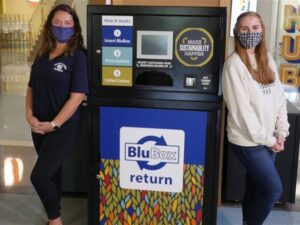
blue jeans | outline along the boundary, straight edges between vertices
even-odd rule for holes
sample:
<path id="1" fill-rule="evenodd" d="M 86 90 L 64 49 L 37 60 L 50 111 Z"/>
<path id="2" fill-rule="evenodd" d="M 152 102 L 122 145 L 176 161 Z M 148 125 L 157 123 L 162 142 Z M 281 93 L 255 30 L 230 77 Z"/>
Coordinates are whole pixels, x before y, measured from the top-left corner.
<path id="1" fill-rule="evenodd" d="M 282 184 L 278 173 L 276 168 L 274 164 L 276 154 L 267 147 L 263 146 L 247 147 L 231 144 L 234 152 L 240 161 L 245 167 L 247 172 L 246 179 L 246 188 L 244 196 L 243 205 L 243 220 L 249 225 L 262 225 L 265 219 L 266 219 L 273 207 L 280 197 L 282 193 Z"/>

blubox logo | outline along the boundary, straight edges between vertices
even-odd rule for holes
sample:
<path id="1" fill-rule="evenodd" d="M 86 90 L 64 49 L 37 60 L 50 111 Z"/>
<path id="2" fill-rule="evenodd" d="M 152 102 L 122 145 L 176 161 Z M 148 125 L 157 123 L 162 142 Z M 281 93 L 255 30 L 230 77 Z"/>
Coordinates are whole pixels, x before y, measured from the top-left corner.
<path id="1" fill-rule="evenodd" d="M 180 130 L 162 129 L 127 127 L 122 127 L 120 130 L 120 186 L 123 188 L 147 190 L 175 192 L 181 192 L 183 183 L 184 141 L 184 131 Z"/>

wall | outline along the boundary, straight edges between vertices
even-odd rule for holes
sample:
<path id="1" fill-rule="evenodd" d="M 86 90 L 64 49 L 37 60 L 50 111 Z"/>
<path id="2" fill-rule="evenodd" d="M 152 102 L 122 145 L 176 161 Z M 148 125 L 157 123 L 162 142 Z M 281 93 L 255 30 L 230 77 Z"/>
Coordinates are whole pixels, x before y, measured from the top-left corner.
<path id="1" fill-rule="evenodd" d="M 105 5 L 105 2 L 107 1 L 103 0 L 89 0 L 88 3 L 88 4 L 93 5 Z"/>
<path id="2" fill-rule="evenodd" d="M 78 15 L 80 21 L 81 29 L 82 27 L 82 32 L 84 40 L 84 44 L 86 47 L 87 43 L 87 24 L 87 8 L 88 0 L 76 0 L 76 2 L 75 9 Z"/>
<path id="3" fill-rule="evenodd" d="M 20 14 L 28 16 L 31 16 L 37 6 L 38 5 L 33 5 L 33 4 L 26 0 L 2 0 L 3 2 L 3 12 L 1 13 L 8 14 Z"/>
<path id="4" fill-rule="evenodd" d="M 272 1 L 258 0 L 257 8 L 257 12 L 261 15 L 263 21 L 266 28 L 266 38 L 267 46 L 268 50 L 273 54 L 274 57 L 275 52 L 276 24 L 278 2 L 276 1 Z"/>
<path id="5" fill-rule="evenodd" d="M 113 0 L 113 5 L 159 5 L 164 6 L 162 5 L 168 6 L 166 5 L 179 6 L 218 6 L 220 5 L 220 1 L 218 0 L 209 0 L 211 1 L 203 0 L 184 0 L 186 1 L 180 0 L 172 0 L 174 1 L 166 0 L 122 0 Z"/>

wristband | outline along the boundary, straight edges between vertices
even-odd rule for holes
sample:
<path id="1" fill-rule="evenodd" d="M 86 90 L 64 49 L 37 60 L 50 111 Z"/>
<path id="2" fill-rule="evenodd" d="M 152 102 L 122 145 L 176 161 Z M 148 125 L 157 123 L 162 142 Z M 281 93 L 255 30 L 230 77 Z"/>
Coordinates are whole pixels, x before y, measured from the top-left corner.
<path id="1" fill-rule="evenodd" d="M 58 130 L 60 127 L 52 121 L 50 123 L 52 127 L 54 130 Z"/>

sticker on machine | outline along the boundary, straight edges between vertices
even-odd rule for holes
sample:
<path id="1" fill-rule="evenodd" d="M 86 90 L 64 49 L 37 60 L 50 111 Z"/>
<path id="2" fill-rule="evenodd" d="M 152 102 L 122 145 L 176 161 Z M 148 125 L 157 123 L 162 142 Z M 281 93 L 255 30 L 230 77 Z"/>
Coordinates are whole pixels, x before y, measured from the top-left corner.
<path id="1" fill-rule="evenodd" d="M 175 53 L 176 57 L 179 61 L 179 62 L 185 66 L 192 67 L 201 67 L 209 63 L 213 55 L 214 40 L 212 36 L 206 29 L 202 28 L 186 28 L 179 33 L 176 38 L 175 49 Z"/>
<path id="2" fill-rule="evenodd" d="M 141 128 L 135 127 L 120 127 L 120 187 L 128 189 L 147 190 L 169 192 L 181 192 L 183 188 L 183 174 L 184 152 L 185 134 L 183 130 L 171 129 Z"/>
<path id="3" fill-rule="evenodd" d="M 133 16 L 114 15 L 103 15 L 102 18 L 102 26 L 133 26 Z"/>

